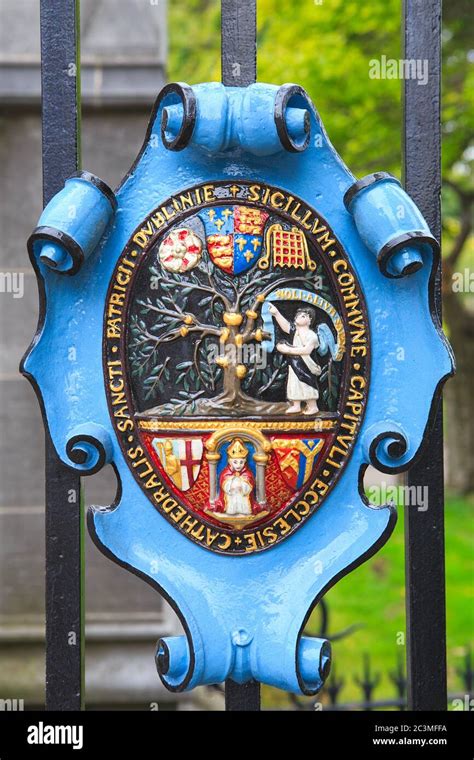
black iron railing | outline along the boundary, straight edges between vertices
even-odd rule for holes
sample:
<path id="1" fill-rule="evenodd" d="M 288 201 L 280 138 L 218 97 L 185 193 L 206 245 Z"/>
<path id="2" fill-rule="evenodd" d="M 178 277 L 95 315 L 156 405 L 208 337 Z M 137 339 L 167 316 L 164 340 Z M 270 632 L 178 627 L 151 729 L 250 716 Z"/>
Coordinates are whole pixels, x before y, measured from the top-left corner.
<path id="1" fill-rule="evenodd" d="M 373 667 L 369 654 L 364 652 L 359 673 L 350 677 L 339 675 L 335 667 L 317 698 L 302 698 L 289 694 L 287 698 L 292 709 L 302 711 L 322 710 L 327 711 L 337 711 L 360 710 L 365 711 L 395 709 L 402 711 L 412 709 L 409 705 L 407 692 L 408 682 L 404 659 L 401 655 L 397 657 L 393 668 L 384 674 L 380 670 Z M 473 693 L 472 649 L 466 645 L 465 653 L 456 669 L 456 676 L 454 686 L 456 690 L 448 693 L 443 709 L 470 710 Z M 352 682 L 360 693 L 360 698 L 348 699 L 345 695 Z M 392 686 L 394 693 L 389 697 L 386 692 L 388 680 Z"/>
<path id="2" fill-rule="evenodd" d="M 84 634 L 82 508 L 81 482 L 79 476 L 59 460 L 46 427 L 46 705 L 48 710 L 77 710 L 82 709 L 84 665 Z M 78 170 L 80 162 L 80 119 L 79 2 L 74 0 L 41 0 L 41 45 L 43 199 L 45 205 L 63 186 L 65 179 Z"/>

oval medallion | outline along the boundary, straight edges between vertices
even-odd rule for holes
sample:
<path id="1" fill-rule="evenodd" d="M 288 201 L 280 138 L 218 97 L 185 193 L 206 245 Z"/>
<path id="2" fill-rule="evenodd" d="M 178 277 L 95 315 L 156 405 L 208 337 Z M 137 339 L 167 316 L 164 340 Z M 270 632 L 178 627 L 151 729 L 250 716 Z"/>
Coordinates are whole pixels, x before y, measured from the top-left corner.
<path id="1" fill-rule="evenodd" d="M 137 229 L 118 260 L 108 292 L 104 320 L 104 370 L 110 414 L 127 463 L 151 503 L 173 526 L 199 545 L 216 552 L 243 555 L 271 547 L 286 538 L 317 510 L 338 478 L 351 453 L 362 420 L 367 400 L 370 356 L 368 321 L 363 295 L 350 261 L 326 221 L 302 200 L 281 189 L 259 183 L 238 181 L 207 183 L 178 193 L 152 212 Z"/>

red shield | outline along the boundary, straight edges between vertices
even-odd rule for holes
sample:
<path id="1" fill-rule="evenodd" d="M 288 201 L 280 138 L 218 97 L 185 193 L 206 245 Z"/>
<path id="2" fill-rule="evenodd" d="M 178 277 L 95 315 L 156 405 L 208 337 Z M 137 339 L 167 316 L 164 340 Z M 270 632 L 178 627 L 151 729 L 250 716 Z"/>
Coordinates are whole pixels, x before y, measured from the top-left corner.
<path id="1" fill-rule="evenodd" d="M 272 447 L 276 457 L 282 476 L 289 487 L 294 491 L 299 490 L 309 479 L 319 458 L 325 442 L 324 437 L 316 437 L 312 438 L 297 436 L 286 436 L 281 438 L 272 437 Z"/>

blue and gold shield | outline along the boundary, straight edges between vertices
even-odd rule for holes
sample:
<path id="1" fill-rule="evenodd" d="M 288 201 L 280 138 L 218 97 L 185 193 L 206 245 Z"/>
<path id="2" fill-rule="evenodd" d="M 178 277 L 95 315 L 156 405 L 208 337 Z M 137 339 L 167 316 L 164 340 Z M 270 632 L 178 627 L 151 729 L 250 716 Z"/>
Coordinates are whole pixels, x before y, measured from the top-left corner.
<path id="1" fill-rule="evenodd" d="M 205 227 L 206 241 L 209 255 L 214 264 L 228 274 L 239 275 L 251 268 L 259 259 L 263 251 L 263 230 L 269 214 L 257 208 L 239 205 L 234 206 L 218 206 L 207 209 L 199 215 Z"/>

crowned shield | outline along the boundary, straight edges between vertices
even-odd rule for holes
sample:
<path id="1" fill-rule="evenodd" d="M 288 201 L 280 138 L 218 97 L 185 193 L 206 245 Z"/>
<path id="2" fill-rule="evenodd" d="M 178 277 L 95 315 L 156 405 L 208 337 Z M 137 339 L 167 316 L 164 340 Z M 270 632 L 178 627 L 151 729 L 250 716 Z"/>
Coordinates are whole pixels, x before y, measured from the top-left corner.
<path id="1" fill-rule="evenodd" d="M 199 214 L 205 229 L 207 247 L 209 255 L 214 264 L 228 274 L 238 275 L 250 269 L 259 259 L 263 252 L 263 230 L 268 217 L 268 213 L 257 208 L 241 205 L 232 206 L 218 206 L 207 209 Z"/>

